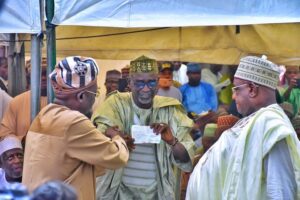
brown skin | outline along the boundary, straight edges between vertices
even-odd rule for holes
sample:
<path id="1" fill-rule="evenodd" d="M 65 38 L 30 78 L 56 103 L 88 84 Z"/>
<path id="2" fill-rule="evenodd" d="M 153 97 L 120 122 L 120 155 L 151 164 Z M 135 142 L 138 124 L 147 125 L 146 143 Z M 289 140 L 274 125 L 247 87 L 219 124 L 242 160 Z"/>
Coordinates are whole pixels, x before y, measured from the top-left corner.
<path id="1" fill-rule="evenodd" d="M 158 76 L 157 74 L 147 73 L 137 73 L 133 75 L 131 75 L 131 80 L 130 84 L 132 91 L 133 100 L 137 106 L 144 109 L 148 109 L 152 107 L 153 103 L 153 99 L 156 93 L 157 93 L 158 85 L 158 83 L 156 87 L 152 88 L 151 88 L 146 85 L 142 88 L 138 88 L 135 83 L 137 81 L 147 82 L 151 81 L 158 80 Z M 151 123 L 150 126 L 155 134 L 160 134 L 163 141 L 170 145 L 174 144 L 175 142 L 175 138 L 172 133 L 171 129 L 168 124 L 162 123 Z M 173 146 L 171 146 L 174 158 L 182 162 L 187 162 L 190 160 L 187 152 L 183 145 L 179 142 L 178 142 Z"/>
<path id="2" fill-rule="evenodd" d="M 106 95 L 107 95 L 112 92 L 116 90 L 118 90 L 119 79 L 121 78 L 121 74 L 108 74 L 106 77 L 105 83 L 106 91 Z"/>
<path id="3" fill-rule="evenodd" d="M 169 89 L 172 85 L 172 78 L 173 80 L 172 70 L 169 68 L 162 70 L 159 74 L 159 87 L 165 89 L 165 90 Z"/>
<path id="4" fill-rule="evenodd" d="M 207 114 L 196 119 L 193 121 L 195 122 L 193 130 L 196 131 L 200 130 L 203 134 L 206 124 L 211 123 L 217 123 L 217 119 L 218 117 L 217 113 L 213 112 L 214 111 L 209 111 Z"/>
<path id="5" fill-rule="evenodd" d="M 47 96 L 47 71 L 46 69 L 42 69 L 41 76 L 41 96 Z"/>
<path id="6" fill-rule="evenodd" d="M 300 74 L 299 67 L 297 66 L 286 66 L 285 78 L 286 78 L 288 82 L 288 86 L 289 85 L 287 90 L 286 91 L 283 96 L 285 100 L 289 99 L 290 94 L 292 90 L 292 89 L 297 87 L 297 83 L 296 79 L 299 78 Z"/>
<path id="7" fill-rule="evenodd" d="M 47 70 L 46 68 L 42 68 L 41 75 L 41 96 L 47 96 Z M 30 72 L 27 72 L 26 76 L 27 82 L 27 88 L 29 91 L 30 87 Z"/>
<path id="8" fill-rule="evenodd" d="M 298 138 L 300 141 L 300 128 L 296 129 L 295 130 Z"/>
<path id="9" fill-rule="evenodd" d="M 97 84 L 94 84 L 87 89 L 74 94 L 70 94 L 70 95 L 64 98 L 57 98 L 57 96 L 54 100 L 54 103 L 59 105 L 63 105 L 73 110 L 79 111 L 81 113 L 87 116 L 91 113 L 93 104 L 94 104 L 95 100 L 95 94 L 92 94 L 88 92 L 86 92 L 86 90 L 90 91 L 94 93 L 97 93 Z M 109 128 L 106 132 L 105 134 L 110 137 L 112 138 L 117 135 L 121 135 L 121 133 L 117 131 L 117 130 L 113 128 Z"/>
<path id="10" fill-rule="evenodd" d="M 9 182 L 21 182 L 22 173 L 23 167 L 23 159 L 24 155 L 23 154 L 23 150 L 18 148 L 14 148 L 16 149 L 12 149 L 5 152 L 0 156 L 0 167 L 5 171 L 6 179 Z"/>
<path id="11" fill-rule="evenodd" d="M 233 101 L 235 99 L 238 112 L 245 117 L 255 112 L 261 108 L 276 103 L 276 101 L 275 90 L 272 89 L 264 86 L 255 84 L 248 81 L 237 78 L 234 78 L 234 86 L 238 86 L 244 84 L 249 84 L 239 88 L 232 95 Z"/>
<path id="12" fill-rule="evenodd" d="M 179 61 L 173 61 L 172 63 L 174 67 L 174 70 L 177 71 L 180 69 L 182 63 Z"/>
<path id="13" fill-rule="evenodd" d="M 190 86 L 194 86 L 194 87 L 199 85 L 200 84 L 201 76 L 201 71 L 197 72 L 187 72 L 188 79 L 189 79 L 188 83 Z"/>
<path id="14" fill-rule="evenodd" d="M 0 77 L 1 77 L 5 80 L 9 79 L 8 78 L 8 65 L 7 58 L 0 58 Z"/>

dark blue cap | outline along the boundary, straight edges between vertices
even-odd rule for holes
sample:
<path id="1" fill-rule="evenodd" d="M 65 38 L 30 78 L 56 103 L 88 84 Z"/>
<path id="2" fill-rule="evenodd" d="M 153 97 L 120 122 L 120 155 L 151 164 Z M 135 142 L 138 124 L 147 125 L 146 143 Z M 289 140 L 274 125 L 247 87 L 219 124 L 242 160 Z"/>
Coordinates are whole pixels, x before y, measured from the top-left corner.
<path id="1" fill-rule="evenodd" d="M 201 67 L 199 63 L 188 63 L 187 66 L 187 72 L 201 72 Z"/>

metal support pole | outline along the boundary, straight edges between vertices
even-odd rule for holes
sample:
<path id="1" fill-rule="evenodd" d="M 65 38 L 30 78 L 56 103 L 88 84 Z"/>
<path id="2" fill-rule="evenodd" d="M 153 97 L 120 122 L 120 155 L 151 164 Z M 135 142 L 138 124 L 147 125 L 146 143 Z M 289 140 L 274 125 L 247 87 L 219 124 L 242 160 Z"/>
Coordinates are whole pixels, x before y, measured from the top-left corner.
<path id="1" fill-rule="evenodd" d="M 22 46 L 19 50 L 15 41 L 16 39 L 16 34 L 10 34 L 10 42 L 8 54 L 8 67 L 9 65 L 8 72 L 8 93 L 13 97 L 25 91 L 26 87 L 25 72 L 24 65 L 25 59 L 25 55 L 24 44 L 18 44 Z"/>
<path id="2" fill-rule="evenodd" d="M 38 113 L 40 109 L 40 94 L 41 86 L 40 88 L 41 78 L 41 36 L 35 35 L 31 35 L 31 82 L 30 86 L 31 90 L 31 121 L 33 120 Z"/>
<path id="3" fill-rule="evenodd" d="M 49 75 L 53 70 L 55 66 L 56 62 L 56 36 L 55 25 L 51 24 L 51 21 L 53 17 L 54 13 L 54 0 L 47 0 L 46 3 L 46 14 L 47 18 L 46 25 L 47 45 L 47 75 Z M 48 103 L 52 103 L 54 98 L 54 95 L 53 90 L 51 85 L 51 81 L 49 78 L 49 76 L 47 76 L 47 97 Z"/>
<path id="4" fill-rule="evenodd" d="M 16 79 L 15 74 L 15 65 L 14 61 L 15 51 L 15 34 L 9 34 L 9 41 L 10 39 L 8 50 L 8 58 L 7 56 L 8 64 L 8 94 L 9 94 L 13 97 L 15 96 L 15 92 L 14 88 Z"/>

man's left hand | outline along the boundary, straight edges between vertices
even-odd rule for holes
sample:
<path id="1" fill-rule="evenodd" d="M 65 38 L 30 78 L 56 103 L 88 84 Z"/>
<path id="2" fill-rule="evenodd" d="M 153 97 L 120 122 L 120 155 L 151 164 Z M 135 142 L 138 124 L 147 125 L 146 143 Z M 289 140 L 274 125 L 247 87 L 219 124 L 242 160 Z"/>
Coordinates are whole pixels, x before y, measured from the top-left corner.
<path id="1" fill-rule="evenodd" d="M 170 144 L 168 145 L 174 144 L 175 140 L 175 137 L 174 137 L 168 124 L 162 123 L 154 123 L 150 125 L 150 128 L 152 128 L 154 133 L 157 135 L 160 134 L 162 139 L 163 140 L 168 144 Z"/>

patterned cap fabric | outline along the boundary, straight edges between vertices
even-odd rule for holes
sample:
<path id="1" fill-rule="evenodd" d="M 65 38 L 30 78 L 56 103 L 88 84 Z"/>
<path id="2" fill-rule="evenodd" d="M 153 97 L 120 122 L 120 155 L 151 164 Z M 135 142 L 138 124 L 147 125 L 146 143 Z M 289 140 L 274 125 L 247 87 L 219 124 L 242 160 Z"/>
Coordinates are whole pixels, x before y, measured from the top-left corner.
<path id="1" fill-rule="evenodd" d="M 94 59 L 77 56 L 70 56 L 72 57 L 67 57 L 62 60 L 58 63 L 53 71 L 49 76 L 51 80 L 61 87 L 65 89 L 76 89 L 87 86 L 88 85 L 97 79 L 97 76 L 99 72 L 99 69 Z"/>
<path id="2" fill-rule="evenodd" d="M 207 137 L 213 137 L 215 136 L 215 132 L 217 128 L 217 124 L 211 123 L 207 124 L 206 125 L 204 131 L 203 138 L 204 136 Z"/>
<path id="3" fill-rule="evenodd" d="M 225 115 L 223 116 L 219 116 L 217 120 L 217 129 L 215 133 L 216 137 L 220 137 L 221 134 L 226 130 L 232 127 L 236 124 L 239 119 L 239 118 L 233 115 Z"/>
<path id="4" fill-rule="evenodd" d="M 4 137 L 0 142 L 0 156 L 5 152 L 9 150 L 17 148 L 22 149 L 23 149 L 22 146 L 21 142 L 17 137 L 9 135 L 9 136 Z"/>
<path id="5" fill-rule="evenodd" d="M 275 64 L 268 60 L 266 56 L 262 56 L 262 58 L 261 58 L 254 56 L 248 56 L 243 58 L 242 58 L 235 74 L 234 77 L 253 82 L 270 88 L 275 89 L 278 84 L 279 78 L 279 67 Z"/>
<path id="6" fill-rule="evenodd" d="M 187 66 L 187 72 L 201 72 L 201 67 L 199 63 L 188 63 Z"/>
<path id="7" fill-rule="evenodd" d="M 130 74 L 135 73 L 158 73 L 158 68 L 157 61 L 153 59 L 147 57 L 143 55 L 144 56 L 139 57 L 136 59 L 130 62 Z"/>
<path id="8" fill-rule="evenodd" d="M 161 61 L 159 62 L 158 63 L 159 67 L 159 71 L 161 72 L 165 70 L 166 69 L 171 69 L 169 70 L 173 71 L 173 64 L 170 62 L 165 61 Z"/>
<path id="9" fill-rule="evenodd" d="M 225 126 L 232 127 L 239 119 L 239 118 L 233 115 L 226 115 L 222 116 L 219 116 L 217 120 L 217 125 L 218 127 Z"/>

